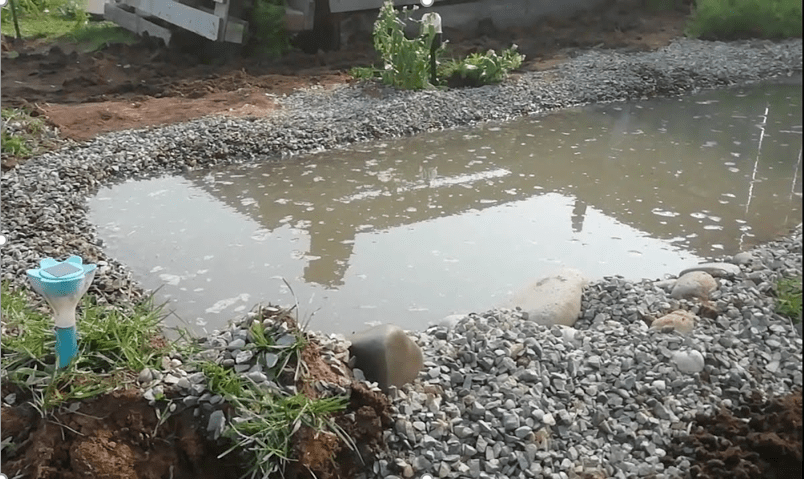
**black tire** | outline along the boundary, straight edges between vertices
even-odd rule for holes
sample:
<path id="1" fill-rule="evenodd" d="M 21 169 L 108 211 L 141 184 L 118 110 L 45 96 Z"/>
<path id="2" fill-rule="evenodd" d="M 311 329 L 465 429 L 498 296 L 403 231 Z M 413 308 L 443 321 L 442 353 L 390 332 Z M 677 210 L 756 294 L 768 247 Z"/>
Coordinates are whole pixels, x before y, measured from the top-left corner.
<path id="1" fill-rule="evenodd" d="M 315 0 L 314 22 L 312 31 L 306 31 L 298 33 L 292 43 L 303 51 L 308 54 L 316 54 L 319 50 L 330 51 L 336 51 L 340 49 L 340 30 L 341 14 L 331 14 L 328 0 Z"/>

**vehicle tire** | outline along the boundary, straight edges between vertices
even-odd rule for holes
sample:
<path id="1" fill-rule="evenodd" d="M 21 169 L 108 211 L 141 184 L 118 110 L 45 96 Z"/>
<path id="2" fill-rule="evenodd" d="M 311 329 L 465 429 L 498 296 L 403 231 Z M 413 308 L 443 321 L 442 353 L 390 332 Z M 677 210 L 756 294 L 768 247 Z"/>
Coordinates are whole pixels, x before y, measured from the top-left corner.
<path id="1" fill-rule="evenodd" d="M 319 50 L 330 51 L 336 51 L 340 49 L 340 30 L 341 14 L 337 13 L 330 13 L 329 0 L 315 0 L 315 7 L 313 27 L 311 31 L 299 32 L 292 43 L 307 54 L 316 54 Z"/>

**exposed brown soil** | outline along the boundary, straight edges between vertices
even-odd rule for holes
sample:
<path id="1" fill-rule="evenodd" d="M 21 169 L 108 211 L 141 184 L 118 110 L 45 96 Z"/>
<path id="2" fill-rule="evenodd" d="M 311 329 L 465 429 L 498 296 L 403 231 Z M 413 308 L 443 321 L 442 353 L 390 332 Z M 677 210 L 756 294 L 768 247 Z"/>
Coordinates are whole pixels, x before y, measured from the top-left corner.
<path id="1" fill-rule="evenodd" d="M 722 410 L 713 416 L 699 416 L 690 436 L 682 438 L 674 444 L 671 455 L 682 455 L 694 458 L 694 462 L 687 476 L 696 479 L 718 479 L 722 478 L 745 479 L 785 479 L 802 477 L 802 392 L 800 390 L 787 396 L 764 401 L 756 393 L 750 404 L 741 406 L 732 411 Z"/>
<path id="2" fill-rule="evenodd" d="M 300 461 L 292 464 L 286 472 L 286 476 L 292 479 L 309 477 L 308 469 L 315 471 L 315 478 L 332 479 L 353 477 L 373 461 L 375 454 L 384 447 L 383 430 L 391 425 L 391 413 L 390 402 L 384 394 L 370 390 L 360 383 L 352 383 L 351 388 L 350 402 L 345 413 L 336 417 L 336 423 L 354 440 L 357 450 L 353 450 L 331 433 L 316 433 L 308 427 L 301 428 L 295 441 L 294 454 Z M 308 369 L 308 379 L 299 383 L 299 390 L 309 397 L 316 398 L 320 395 L 312 386 L 312 380 L 322 380 L 335 384 L 343 383 L 345 378 L 322 360 L 317 344 L 312 343 L 303 351 L 302 358 Z"/>
<path id="3" fill-rule="evenodd" d="M 202 408 L 183 408 L 180 401 L 175 401 L 179 407 L 160 421 L 155 409 L 134 389 L 122 390 L 87 401 L 65 405 L 43 417 L 32 405 L 30 395 L 10 384 L 3 384 L 2 398 L 13 392 L 18 396 L 14 406 L 2 405 L 2 440 L 11 442 L 2 451 L 2 472 L 15 479 L 73 479 L 89 477 L 104 479 L 233 479 L 241 477 L 246 471 L 251 458 L 241 451 L 217 458 L 233 444 L 228 439 L 210 440 L 205 430 L 210 414 Z M 300 392 L 311 398 L 321 397 L 313 383 L 320 380 L 345 387 L 350 393 L 346 410 L 334 415 L 335 422 L 356 445 L 356 450 L 331 432 L 313 430 L 303 425 L 292 437 L 292 461 L 283 475 L 290 479 L 344 479 L 353 477 L 373 463 L 375 455 L 384 448 L 383 431 L 391 425 L 391 404 L 385 395 L 352 381 L 345 363 L 339 372 L 322 359 L 319 345 L 312 339 L 301 353 L 306 372 L 295 385 Z M 294 318 L 285 310 L 267 313 L 263 314 L 294 329 L 298 327 Z M 293 384 L 293 374 L 289 373 L 280 379 L 286 384 Z M 228 418 L 232 418 L 232 408 L 226 405 L 224 412 Z M 158 404 L 159 411 L 164 411 L 168 404 Z"/>
<path id="4" fill-rule="evenodd" d="M 64 138 L 83 140 L 102 132 L 176 122 L 213 114 L 262 116 L 277 107 L 267 94 L 282 95 L 313 85 L 330 86 L 351 81 L 348 72 L 351 67 L 372 64 L 376 59 L 369 35 L 357 35 L 340 51 L 306 54 L 296 50 L 278 60 L 271 61 L 249 58 L 227 51 L 214 55 L 206 48 L 182 46 L 182 40 L 168 50 L 151 41 L 143 41 L 135 45 L 112 45 L 96 53 L 81 53 L 71 44 L 44 44 L 40 41 L 15 40 L 4 36 L 2 44 L 2 102 L 5 107 L 24 107 L 48 118 Z M 475 33 L 445 29 L 444 38 L 449 41 L 448 56 L 460 57 L 472 52 L 507 48 L 514 42 L 526 57 L 522 71 L 549 69 L 568 58 L 577 50 L 590 47 L 647 50 L 663 47 L 682 34 L 686 18 L 683 6 L 679 11 L 652 12 L 645 9 L 640 0 L 612 0 L 608 6 L 564 20 L 548 18 L 527 28 L 499 30 L 485 23 Z M 12 167 L 13 159 L 4 158 L 4 165 Z M 221 64 L 202 64 L 225 59 Z"/>
<path id="5" fill-rule="evenodd" d="M 40 479 L 76 479 L 90 477 L 101 479 L 157 479 L 171 477 L 175 479 L 237 479 L 245 472 L 240 461 L 233 457 L 216 458 L 223 451 L 222 447 L 205 439 L 202 427 L 191 411 L 176 412 L 160 425 L 154 409 L 135 390 L 123 390 L 80 403 L 74 413 L 64 408 L 45 419 L 27 402 L 14 407 L 2 406 L 2 438 L 13 438 L 11 446 L 4 449 L 2 456 L 3 472 L 9 477 Z"/>

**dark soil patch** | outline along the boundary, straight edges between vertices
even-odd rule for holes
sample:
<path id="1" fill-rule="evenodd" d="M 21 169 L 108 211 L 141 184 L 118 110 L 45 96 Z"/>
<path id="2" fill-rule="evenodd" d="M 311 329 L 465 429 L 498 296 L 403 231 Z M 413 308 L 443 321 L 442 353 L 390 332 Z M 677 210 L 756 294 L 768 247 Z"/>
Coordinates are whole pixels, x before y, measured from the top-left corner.
<path id="1" fill-rule="evenodd" d="M 30 396 L 4 384 L 3 397 L 14 391 L 17 395 L 16 406 L 2 406 L 2 439 L 12 438 L 2 454 L 3 473 L 21 479 L 74 479 L 90 477 L 101 479 L 237 479 L 247 471 L 250 458 L 242 452 L 217 457 L 232 445 L 228 440 L 210 441 L 205 430 L 209 413 L 195 414 L 196 408 L 176 410 L 161 423 L 154 408 L 135 390 L 122 390 L 73 405 L 74 409 L 65 405 L 45 418 L 31 405 Z M 357 383 L 349 384 L 350 380 L 321 360 L 318 344 L 311 342 L 302 354 L 310 374 L 298 384 L 299 390 L 310 397 L 318 397 L 312 381 L 320 380 L 349 386 L 350 400 L 346 410 L 335 416 L 335 422 L 355 442 L 356 450 L 333 433 L 302 427 L 293 436 L 292 461 L 283 476 L 294 479 L 310 478 L 329 479 L 351 478 L 372 464 L 376 453 L 384 448 L 383 431 L 391 425 L 391 408 L 387 396 Z M 232 416 L 231 407 L 224 409 L 228 418 Z M 164 411 L 166 403 L 158 407 Z"/>
<path id="2" fill-rule="evenodd" d="M 723 409 L 713 416 L 698 416 L 691 435 L 677 440 L 670 451 L 670 456 L 683 455 L 695 459 L 687 477 L 706 479 L 785 479 L 802 477 L 802 392 L 800 390 L 784 397 L 763 401 L 759 394 L 755 394 L 750 403 L 730 411 Z M 673 460 L 667 457 L 668 466 Z"/>
<path id="3" fill-rule="evenodd" d="M 90 477 L 100 479 L 158 479 L 171 477 L 175 479 L 237 479 L 245 472 L 239 460 L 232 458 L 216 459 L 224 450 L 222 446 L 207 440 L 199 420 L 188 410 L 172 415 L 160 424 L 153 407 L 134 390 L 123 390 L 76 404 L 78 408 L 71 412 L 65 407 L 44 418 L 27 401 L 17 406 L 2 407 L 2 439 L 12 438 L 12 444 L 2 451 L 3 472 L 9 477 L 37 479 L 76 479 Z"/>
<path id="4" fill-rule="evenodd" d="M 356 450 L 338 439 L 335 434 L 327 432 L 316 432 L 306 427 L 301 428 L 294 438 L 294 457 L 300 459 L 288 468 L 285 476 L 291 479 L 302 478 L 337 479 L 354 477 L 373 463 L 376 453 L 384 448 L 383 431 L 392 425 L 390 401 L 383 393 L 370 390 L 361 383 L 352 383 L 350 387 L 350 401 L 346 410 L 335 417 L 336 424 L 353 440 Z M 308 379 L 301 382 L 298 386 L 301 392 L 311 398 L 316 398 L 320 395 L 312 385 L 312 380 L 322 380 L 334 384 L 345 384 L 353 378 L 346 378 L 326 363 L 321 357 L 318 346 L 314 343 L 310 343 L 301 356 L 309 372 Z"/>

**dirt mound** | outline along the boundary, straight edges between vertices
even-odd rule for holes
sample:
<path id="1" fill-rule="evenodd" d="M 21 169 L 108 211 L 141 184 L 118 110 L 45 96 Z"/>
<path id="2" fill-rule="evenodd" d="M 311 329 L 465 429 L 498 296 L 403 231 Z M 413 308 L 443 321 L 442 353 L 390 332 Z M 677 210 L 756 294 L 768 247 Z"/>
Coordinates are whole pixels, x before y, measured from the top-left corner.
<path id="1" fill-rule="evenodd" d="M 383 394 L 369 389 L 364 384 L 353 382 L 350 387 L 350 401 L 346 410 L 335 417 L 335 423 L 354 441 L 355 451 L 332 433 L 322 432 L 317 433 L 309 428 L 303 426 L 294 438 L 293 456 L 299 461 L 291 464 L 284 475 L 290 479 L 314 477 L 324 479 L 352 478 L 372 464 L 377 453 L 384 448 L 383 431 L 392 425 L 390 400 Z M 311 341 L 302 353 L 302 359 L 308 370 L 308 377 L 297 384 L 298 390 L 312 398 L 319 398 L 320 394 L 312 385 L 314 380 L 319 380 L 334 384 L 344 384 L 354 378 L 345 378 L 322 359 L 318 345 Z"/>
<path id="2" fill-rule="evenodd" d="M 207 440 L 201 425 L 189 410 L 171 415 L 161 424 L 153 407 L 134 390 L 122 390 L 62 409 L 44 419 L 28 402 L 18 406 L 2 408 L 2 440 L 12 438 L 10 445 L 4 448 L 2 454 L 3 472 L 9 477 L 45 479 L 76 479 L 89 477 L 111 479 L 154 479 L 171 477 L 175 479 L 238 479 L 245 471 L 236 458 L 216 459 L 224 448 Z"/>
<path id="3" fill-rule="evenodd" d="M 137 389 L 121 390 L 91 400 L 69 404 L 44 417 L 33 407 L 30 395 L 4 384 L 2 398 L 13 392 L 17 395 L 16 406 L 2 406 L 2 440 L 10 442 L 2 450 L 3 473 L 21 479 L 75 479 L 89 477 L 101 479 L 236 479 L 246 473 L 251 460 L 243 450 L 217 458 L 233 444 L 227 438 L 212 442 L 207 436 L 208 412 L 196 407 L 184 408 L 181 401 L 175 401 L 176 409 L 159 415 Z M 321 395 L 313 385 L 320 381 L 347 386 L 350 400 L 346 409 L 334 416 L 335 422 L 354 443 L 349 445 L 332 432 L 313 430 L 303 425 L 292 437 L 292 461 L 283 476 L 292 479 L 310 478 L 329 479 L 350 478 L 371 466 L 377 453 L 384 448 L 383 431 L 391 426 L 391 407 L 388 398 L 377 390 L 373 390 L 334 369 L 322 359 L 318 344 L 311 340 L 301 354 L 308 372 L 295 384 L 299 391 L 312 399 Z M 156 405 L 160 411 L 167 411 L 167 404 L 163 401 Z M 230 419 L 234 411 L 228 406 L 223 410 Z"/>
<path id="4" fill-rule="evenodd" d="M 670 451 L 670 456 L 682 455 L 694 458 L 694 462 L 687 476 L 692 478 L 711 479 L 731 478 L 736 479 L 785 479 L 802 477 L 802 392 L 800 390 L 784 397 L 763 401 L 758 393 L 754 395 L 750 404 L 742 406 L 733 411 L 723 409 L 713 416 L 698 416 L 691 435 L 678 440 Z M 668 458 L 668 465 L 672 465 L 672 460 Z"/>

